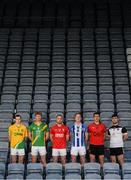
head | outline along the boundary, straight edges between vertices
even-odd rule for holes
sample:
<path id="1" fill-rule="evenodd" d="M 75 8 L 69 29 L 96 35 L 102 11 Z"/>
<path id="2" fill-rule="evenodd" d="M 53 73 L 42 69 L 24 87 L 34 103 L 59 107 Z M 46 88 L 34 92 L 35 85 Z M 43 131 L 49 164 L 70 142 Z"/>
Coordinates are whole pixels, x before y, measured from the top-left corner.
<path id="1" fill-rule="evenodd" d="M 117 125 L 119 123 L 119 119 L 117 114 L 113 114 L 112 117 L 112 121 L 113 125 Z"/>
<path id="2" fill-rule="evenodd" d="M 100 113 L 99 112 L 95 112 L 93 115 L 94 122 L 96 123 L 100 123 Z"/>
<path id="3" fill-rule="evenodd" d="M 17 114 L 16 116 L 15 114 L 15 123 L 19 125 L 21 122 L 21 116 Z"/>
<path id="4" fill-rule="evenodd" d="M 77 114 L 76 112 L 74 119 L 75 117 L 75 122 L 78 123 L 80 123 L 82 119 L 81 114 L 79 111 Z"/>
<path id="5" fill-rule="evenodd" d="M 58 124 L 62 124 L 63 122 L 63 116 L 60 114 L 59 113 L 56 117 L 56 123 Z"/>
<path id="6" fill-rule="evenodd" d="M 36 121 L 40 122 L 42 119 L 42 113 L 40 112 L 36 112 L 35 115 L 35 121 Z"/>

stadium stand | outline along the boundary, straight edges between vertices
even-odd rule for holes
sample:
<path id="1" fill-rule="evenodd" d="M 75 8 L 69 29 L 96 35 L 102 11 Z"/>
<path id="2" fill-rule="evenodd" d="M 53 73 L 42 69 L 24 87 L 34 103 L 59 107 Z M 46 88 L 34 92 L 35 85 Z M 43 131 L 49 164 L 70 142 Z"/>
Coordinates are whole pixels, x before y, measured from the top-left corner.
<path id="1" fill-rule="evenodd" d="M 92 120 L 93 113 L 98 110 L 101 112 L 101 120 L 105 123 L 108 128 L 111 124 L 111 115 L 116 111 L 121 119 L 121 125 L 124 125 L 128 129 L 129 139 L 125 144 L 125 158 L 126 162 L 122 168 L 122 175 L 117 164 L 117 174 L 111 174 L 110 171 L 113 166 L 111 163 L 105 165 L 103 169 L 104 177 L 104 179 L 121 179 L 131 179 L 130 169 L 131 155 L 131 23 L 130 19 L 131 15 L 131 5 L 130 1 L 109 0 L 99 1 L 79 1 L 74 3 L 73 1 L 63 1 L 25 0 L 20 1 L 12 0 L 1 0 L 0 3 L 0 179 L 32 179 L 36 177 L 39 179 L 89 179 L 99 179 L 103 178 L 102 172 L 100 170 L 99 164 L 85 164 L 83 172 L 78 162 L 78 173 L 67 173 L 73 171 L 76 166 L 70 164 L 70 159 L 63 170 L 61 164 L 48 163 L 46 169 L 42 169 L 41 164 L 34 164 L 30 163 L 29 147 L 27 146 L 26 160 L 24 165 L 20 164 L 10 164 L 10 155 L 8 143 L 8 135 L 7 131 L 8 127 L 12 121 L 15 113 L 19 113 L 27 127 L 32 121 L 34 111 L 41 111 L 44 120 L 48 123 L 50 127 L 53 125 L 57 113 L 64 113 L 64 123 L 70 126 L 73 122 L 73 116 L 75 112 L 82 111 L 84 122 L 88 125 Z M 107 151 L 109 147 L 107 139 L 106 145 Z M 49 152 L 46 159 L 51 159 Z M 109 165 L 106 172 L 106 165 Z M 46 147 L 50 147 L 50 144 Z"/>

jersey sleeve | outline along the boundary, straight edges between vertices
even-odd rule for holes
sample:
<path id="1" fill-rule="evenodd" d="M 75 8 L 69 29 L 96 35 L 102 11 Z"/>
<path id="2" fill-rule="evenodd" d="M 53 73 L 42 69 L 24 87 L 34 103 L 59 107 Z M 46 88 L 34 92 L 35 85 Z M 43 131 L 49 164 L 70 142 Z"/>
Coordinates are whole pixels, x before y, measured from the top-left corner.
<path id="1" fill-rule="evenodd" d="M 47 127 L 45 131 L 48 132 L 49 132 L 49 128 L 47 124 Z"/>
<path id="2" fill-rule="evenodd" d="M 124 127 L 123 126 L 122 131 L 123 135 L 125 133 L 127 133 L 127 129 Z"/>
<path id="3" fill-rule="evenodd" d="M 53 127 L 51 127 L 50 130 L 50 134 L 54 134 Z"/>
<path id="4" fill-rule="evenodd" d="M 108 129 L 108 135 L 110 135 L 110 129 Z"/>

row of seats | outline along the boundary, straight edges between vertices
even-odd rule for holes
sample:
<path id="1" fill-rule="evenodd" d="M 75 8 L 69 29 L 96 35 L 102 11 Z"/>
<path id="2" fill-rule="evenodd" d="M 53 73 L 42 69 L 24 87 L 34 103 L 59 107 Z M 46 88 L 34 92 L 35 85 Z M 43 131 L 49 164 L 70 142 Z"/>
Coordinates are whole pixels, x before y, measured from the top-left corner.
<path id="1" fill-rule="evenodd" d="M 6 171 L 5 166 L 5 164 L 0 164 L 0 174 L 3 179 L 6 175 L 8 180 L 9 179 L 13 178 L 14 179 L 22 179 L 26 176 L 26 179 L 33 179 L 37 177 L 37 179 L 43 179 L 43 177 L 46 179 L 62 179 L 64 176 L 64 179 L 90 179 L 102 179 L 103 176 L 105 180 L 106 179 L 121 179 L 122 176 L 124 180 L 128 178 L 131 178 L 131 168 L 130 163 L 127 163 L 123 164 L 121 172 L 120 171 L 119 165 L 116 163 L 104 163 L 102 170 L 99 163 L 85 163 L 83 169 L 79 163 L 66 163 L 64 169 L 60 163 L 48 163 L 45 170 L 43 167 L 41 163 L 30 163 L 25 166 L 23 164 L 17 163 L 19 164 L 14 163 L 12 164 L 8 164 L 8 168 Z"/>
<path id="2" fill-rule="evenodd" d="M 3 0 L 0 4 L 0 24 L 5 27 L 42 27 L 98 27 L 110 27 L 108 26 L 114 27 L 131 26 L 130 19 L 130 14 L 131 16 L 130 10 L 131 8 L 130 1 L 125 1 L 123 2 L 119 0 L 115 1 L 111 1 L 107 0 L 100 3 L 97 1 L 84 1 L 80 2 L 78 1 L 74 3 L 74 1 L 65 2 L 57 1 L 46 1 L 41 0 L 37 1 L 37 0 L 30 1 L 24 0 L 20 1 L 12 0 L 11 2 Z"/>
<path id="3" fill-rule="evenodd" d="M 1 54 L 1 103 L 0 107 L 1 113 L 1 119 L 6 119 L 13 116 L 10 114 L 6 115 L 4 113 L 10 112 L 12 114 L 16 112 L 20 113 L 24 113 L 23 119 L 30 121 L 30 113 L 37 111 L 42 111 L 45 119 L 47 118 L 49 112 L 49 121 L 54 120 L 57 112 L 61 113 L 65 112 L 66 121 L 73 119 L 73 114 L 77 111 L 83 111 L 84 117 L 86 119 L 92 120 L 92 113 L 99 109 L 102 113 L 102 118 L 109 127 L 109 120 L 114 111 L 118 112 L 123 124 L 127 119 L 127 125 L 131 125 L 129 119 L 131 118 L 130 91 L 129 81 L 127 65 L 125 53 L 126 50 L 124 46 L 125 43 L 130 44 L 130 28 L 124 30 L 124 36 L 125 40 L 123 40 L 123 34 L 121 29 L 110 29 L 110 36 L 107 28 L 97 28 L 95 29 L 70 29 L 66 31 L 63 29 L 56 29 L 52 30 L 44 29 L 24 29 L 5 29 L 1 30 L 1 38 L 2 42 L 8 42 L 2 50 L 1 53 L 5 52 L 7 55 Z M 110 48 L 112 43 L 114 49 L 114 56 Z M 23 47 L 29 55 L 24 55 Z M 97 49 L 101 49 L 98 54 Z M 9 55 L 12 50 L 13 55 Z M 17 46 L 19 42 L 21 46 Z"/>
<path id="4" fill-rule="evenodd" d="M 57 113 L 64 113 L 64 121 L 69 127 L 73 122 L 74 113 L 79 111 L 83 112 L 83 118 L 87 126 L 92 120 L 94 111 L 100 110 L 102 121 L 109 127 L 111 124 L 111 116 L 116 110 L 121 120 L 121 124 L 127 127 L 129 134 L 129 140 L 125 144 L 126 150 L 130 148 L 131 116 L 131 109 L 130 84 L 127 61 L 127 53 L 131 40 L 131 28 L 100 28 L 78 29 L 39 29 L 37 28 L 25 29 L 4 28 L 0 30 L 0 64 L 1 89 L 0 106 L 0 124 L 1 134 L 0 139 L 1 143 L 8 139 L 7 129 L 12 121 L 14 113 L 19 113 L 27 126 L 32 120 L 34 111 L 41 111 L 43 115 L 43 119 L 51 126 L 54 124 Z M 3 160 L 3 155 L 0 156 Z"/>
<path id="5" fill-rule="evenodd" d="M 127 48 L 126 55 L 127 53 L 127 60 L 129 72 L 130 82 L 131 85 L 131 48 Z"/>

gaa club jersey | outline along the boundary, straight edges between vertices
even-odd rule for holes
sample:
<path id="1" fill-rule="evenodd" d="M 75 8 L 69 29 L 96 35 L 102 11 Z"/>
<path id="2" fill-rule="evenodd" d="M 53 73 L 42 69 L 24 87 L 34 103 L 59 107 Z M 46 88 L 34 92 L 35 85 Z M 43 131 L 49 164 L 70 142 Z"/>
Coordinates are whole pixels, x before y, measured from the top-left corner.
<path id="1" fill-rule="evenodd" d="M 10 137 L 10 144 L 11 148 L 20 149 L 26 148 L 25 147 L 25 139 L 27 136 L 27 130 L 26 126 L 22 124 L 18 126 L 16 124 L 12 124 L 14 125 L 9 126 L 8 132 Z"/>
<path id="2" fill-rule="evenodd" d="M 37 125 L 34 123 L 31 124 L 28 129 L 29 129 L 29 130 L 32 134 L 32 146 L 45 146 L 45 133 L 48 132 L 49 132 L 49 130 L 47 124 L 46 124 L 42 122 L 41 123 L 40 125 Z"/>
<path id="3" fill-rule="evenodd" d="M 51 128 L 50 132 L 52 135 L 53 143 L 52 141 L 53 148 L 58 149 L 65 149 L 66 147 L 66 136 L 69 135 L 69 131 L 68 127 L 62 124 L 63 125 L 59 126 L 57 124 L 55 125 Z"/>
<path id="4" fill-rule="evenodd" d="M 90 138 L 89 137 L 90 144 L 95 145 L 104 145 L 104 141 L 106 130 L 106 126 L 102 123 L 98 124 L 93 123 L 89 124 L 88 129 L 89 136 Z"/>
<path id="5" fill-rule="evenodd" d="M 71 146 L 76 147 L 80 147 L 85 146 L 85 135 L 87 131 L 87 129 L 86 125 L 82 124 L 78 126 L 79 125 L 74 124 L 73 125 L 70 129 L 71 137 L 72 137 L 71 140 Z"/>
<path id="6" fill-rule="evenodd" d="M 127 129 L 126 128 L 119 125 L 115 125 L 117 126 L 113 126 L 108 129 L 108 134 L 110 137 L 110 148 L 112 148 L 123 147 L 124 143 L 123 140 L 123 136 L 126 132 L 127 134 Z"/>

